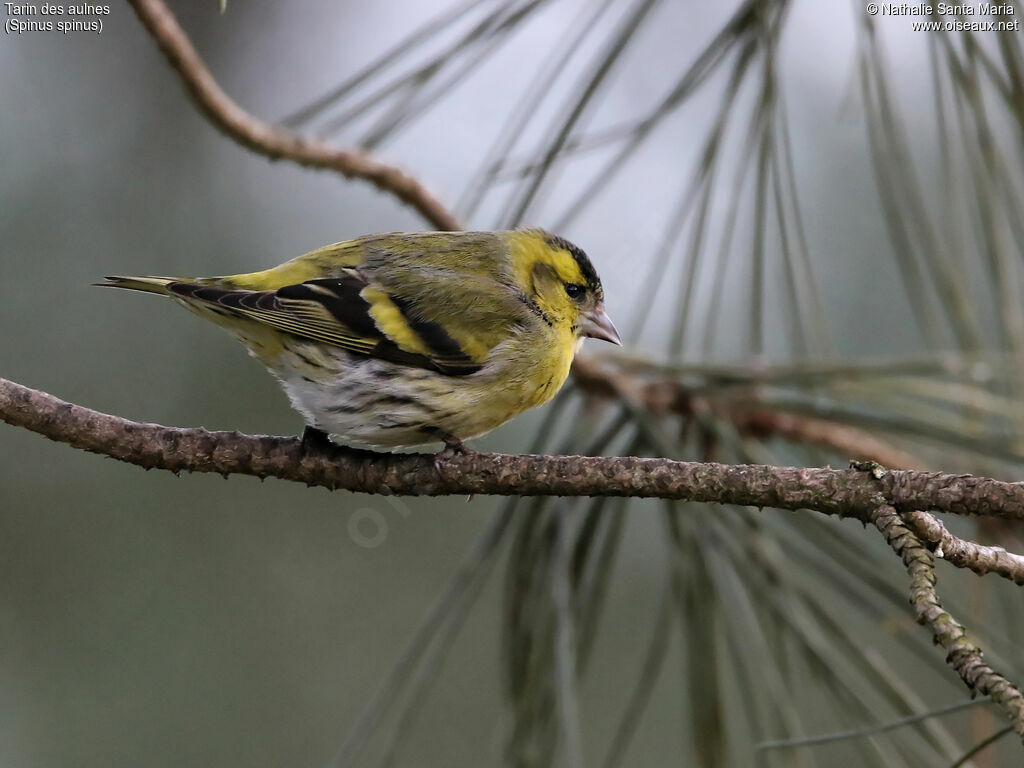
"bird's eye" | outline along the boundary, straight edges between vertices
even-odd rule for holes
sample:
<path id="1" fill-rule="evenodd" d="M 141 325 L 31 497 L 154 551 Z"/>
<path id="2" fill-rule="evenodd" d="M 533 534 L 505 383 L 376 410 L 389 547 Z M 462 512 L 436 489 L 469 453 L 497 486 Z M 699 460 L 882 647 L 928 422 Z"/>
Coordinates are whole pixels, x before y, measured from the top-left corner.
<path id="1" fill-rule="evenodd" d="M 579 301 L 583 299 L 586 290 L 583 285 L 571 283 L 565 284 L 565 289 L 568 296 L 575 301 Z"/>

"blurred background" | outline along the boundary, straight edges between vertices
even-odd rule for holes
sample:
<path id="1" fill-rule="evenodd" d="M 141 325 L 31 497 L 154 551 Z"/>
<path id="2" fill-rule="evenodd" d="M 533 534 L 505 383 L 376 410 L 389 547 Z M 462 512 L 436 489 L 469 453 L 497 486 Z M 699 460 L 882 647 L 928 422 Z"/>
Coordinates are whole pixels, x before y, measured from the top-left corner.
<path id="1" fill-rule="evenodd" d="M 1018 478 L 1022 456 L 1024 72 L 1020 32 L 913 32 L 914 17 L 869 16 L 859 4 L 800 1 L 517 0 L 231 3 L 222 16 L 215 2 L 171 5 L 224 90 L 254 115 L 373 153 L 414 173 L 473 229 L 544 225 L 588 250 L 605 282 L 608 310 L 627 342 L 618 356 L 589 342 L 586 366 L 556 401 L 475 442 L 484 450 L 658 455 L 737 462 L 842 466 L 855 454 L 890 464 Z M 910 612 L 903 569 L 875 532 L 812 514 L 631 501 L 376 498 L 247 478 L 148 473 L 4 426 L 0 447 L 0 763 L 13 766 L 210 765 L 457 765 L 946 766 L 1004 725 L 984 702 L 891 730 L 810 746 L 771 747 L 767 742 L 869 728 L 966 702 L 966 691 Z M 264 268 L 324 244 L 372 232 L 427 229 L 414 212 L 366 184 L 263 159 L 223 138 L 198 112 L 127 4 L 112 3 L 101 33 L 28 32 L 0 39 L 0 244 L 0 375 L 103 412 L 164 424 L 294 435 L 302 426 L 269 376 L 231 339 L 168 302 L 89 287 L 104 274 L 216 275 Z M 1017 588 L 939 565 L 940 594 L 1001 672 L 1019 682 L 1024 609 Z M 1019 531 L 950 520 L 953 532 L 1020 550 Z M 995 767 L 1019 759 L 1019 743 L 1010 735 L 970 764 Z"/>

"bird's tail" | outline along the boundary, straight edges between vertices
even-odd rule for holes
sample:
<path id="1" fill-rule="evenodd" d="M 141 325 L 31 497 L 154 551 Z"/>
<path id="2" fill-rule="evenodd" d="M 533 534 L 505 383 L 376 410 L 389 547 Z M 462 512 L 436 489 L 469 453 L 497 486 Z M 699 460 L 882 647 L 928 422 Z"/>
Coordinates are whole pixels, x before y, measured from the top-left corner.
<path id="1" fill-rule="evenodd" d="M 112 287 L 153 293 L 163 295 L 170 295 L 167 285 L 177 280 L 175 278 L 142 276 L 105 276 L 105 282 L 97 282 L 92 285 L 104 287 Z"/>

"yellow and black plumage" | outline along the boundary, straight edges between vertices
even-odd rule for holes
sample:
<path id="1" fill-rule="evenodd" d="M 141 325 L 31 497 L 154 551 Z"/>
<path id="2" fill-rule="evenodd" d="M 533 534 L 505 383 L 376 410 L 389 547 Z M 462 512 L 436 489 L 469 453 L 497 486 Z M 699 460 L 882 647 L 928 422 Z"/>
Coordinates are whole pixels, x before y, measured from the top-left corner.
<path id="1" fill-rule="evenodd" d="M 103 285 L 166 295 L 232 333 L 280 380 L 291 401 L 310 426 L 352 446 L 396 447 L 443 441 L 451 447 L 493 429 L 519 413 L 550 400 L 566 380 L 573 357 L 585 335 L 619 343 L 618 335 L 604 311 L 602 285 L 586 253 L 562 238 L 536 229 L 501 232 L 438 232 L 373 235 L 326 246 L 265 271 L 213 278 L 109 277 Z"/>

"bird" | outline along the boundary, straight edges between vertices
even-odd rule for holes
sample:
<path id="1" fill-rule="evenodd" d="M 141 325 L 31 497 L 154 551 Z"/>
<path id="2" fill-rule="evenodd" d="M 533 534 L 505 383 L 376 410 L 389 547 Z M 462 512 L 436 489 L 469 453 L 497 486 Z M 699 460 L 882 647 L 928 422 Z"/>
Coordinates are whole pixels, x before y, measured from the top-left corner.
<path id="1" fill-rule="evenodd" d="M 108 276 L 97 285 L 164 295 L 230 333 L 278 379 L 290 401 L 307 423 L 302 442 L 308 446 L 343 445 L 358 449 L 389 450 L 443 442 L 439 456 L 471 452 L 463 441 L 483 435 L 524 411 L 551 400 L 566 380 L 573 359 L 587 336 L 621 345 L 620 338 L 604 307 L 604 288 L 585 251 L 561 237 L 536 228 L 505 231 L 470 231 L 373 234 L 325 246 L 264 271 L 216 277 Z"/>

